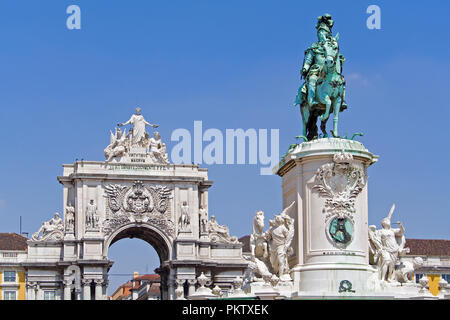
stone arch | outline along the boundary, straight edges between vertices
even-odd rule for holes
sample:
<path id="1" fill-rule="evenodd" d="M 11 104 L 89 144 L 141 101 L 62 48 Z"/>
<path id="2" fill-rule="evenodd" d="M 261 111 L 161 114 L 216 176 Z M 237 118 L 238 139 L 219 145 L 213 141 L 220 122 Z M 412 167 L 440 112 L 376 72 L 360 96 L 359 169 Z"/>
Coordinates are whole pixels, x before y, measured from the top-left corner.
<path id="1" fill-rule="evenodd" d="M 104 244 L 103 253 L 104 257 L 108 257 L 109 247 L 116 242 L 125 238 L 138 238 L 147 242 L 155 249 L 159 257 L 161 266 L 172 258 L 172 246 L 173 248 L 172 240 L 160 230 L 152 225 L 147 223 L 129 223 L 122 226 L 110 234 L 106 239 Z"/>

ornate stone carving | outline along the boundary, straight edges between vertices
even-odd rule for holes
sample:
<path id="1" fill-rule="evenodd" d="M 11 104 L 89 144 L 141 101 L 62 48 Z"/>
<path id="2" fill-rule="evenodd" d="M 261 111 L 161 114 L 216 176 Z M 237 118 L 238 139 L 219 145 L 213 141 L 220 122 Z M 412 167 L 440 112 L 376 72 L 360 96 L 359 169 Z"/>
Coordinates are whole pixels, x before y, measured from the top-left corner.
<path id="1" fill-rule="evenodd" d="M 166 144 L 162 142 L 159 132 L 154 132 L 154 137 L 150 138 L 149 142 L 150 146 L 150 156 L 153 162 L 156 163 L 160 163 L 167 164 L 169 163 L 168 159 L 168 155 L 166 151 Z"/>
<path id="2" fill-rule="evenodd" d="M 207 233 L 208 213 L 206 208 L 205 208 L 201 205 L 199 209 L 199 220 L 200 230 L 200 234 L 207 234 Z"/>
<path id="3" fill-rule="evenodd" d="M 105 185 L 105 191 L 108 199 L 107 204 L 107 216 L 102 230 L 108 235 L 118 228 L 124 225 L 132 222 L 143 223 L 147 223 L 156 227 L 173 237 L 175 230 L 174 225 L 171 218 L 169 202 L 172 196 L 172 190 L 165 186 L 145 186 L 142 181 L 135 181 L 132 186 L 124 186 L 115 184 Z"/>
<path id="4" fill-rule="evenodd" d="M 99 217 L 97 213 L 97 205 L 93 202 L 95 201 L 91 199 L 89 203 L 86 208 L 86 230 L 89 231 L 98 231 L 99 229 Z"/>
<path id="5" fill-rule="evenodd" d="M 222 289 L 217 285 L 215 285 L 215 286 L 212 290 L 212 294 L 213 294 L 218 297 L 221 298 L 223 295 Z"/>
<path id="6" fill-rule="evenodd" d="M 63 240 L 64 236 L 64 226 L 63 222 L 58 213 L 55 213 L 53 218 L 48 221 L 44 222 L 38 231 L 32 235 L 32 240 L 35 241 Z"/>
<path id="7" fill-rule="evenodd" d="M 238 243 L 238 239 L 234 236 L 230 236 L 229 229 L 227 226 L 223 225 L 219 225 L 215 219 L 215 216 L 211 216 L 211 218 L 207 223 L 207 231 L 208 231 L 211 242 L 222 243 Z"/>
<path id="8" fill-rule="evenodd" d="M 377 279 L 381 281 L 393 282 L 397 282 L 397 276 L 394 268 L 399 261 L 399 255 L 409 252 L 409 248 L 405 248 L 405 244 L 406 242 L 404 234 L 405 230 L 401 222 L 397 222 L 400 228 L 391 228 L 391 218 L 395 208 L 395 205 L 393 205 L 387 217 L 382 220 L 382 229 L 377 230 L 374 225 L 369 226 L 369 245 L 371 262 L 377 266 L 379 278 Z"/>
<path id="9" fill-rule="evenodd" d="M 148 123 L 141 114 L 141 108 L 136 108 L 136 112 L 127 122 L 123 123 L 118 123 L 118 127 L 130 124 L 134 127 L 130 130 L 131 132 L 130 143 L 131 147 L 136 147 L 134 146 L 142 147 L 146 148 L 149 143 L 149 137 L 146 131 L 146 126 L 150 126 L 154 128 L 158 128 L 158 125 Z"/>
<path id="10" fill-rule="evenodd" d="M 106 162 L 110 162 L 115 158 L 119 158 L 118 162 L 134 162 L 141 163 L 164 164 L 169 164 L 168 155 L 166 151 L 166 144 L 162 142 L 159 132 L 154 132 L 153 137 L 150 137 L 146 130 L 146 125 L 156 129 L 158 125 L 147 122 L 141 114 L 141 109 L 136 107 L 136 113 L 132 115 L 130 119 L 124 123 L 117 123 L 118 127 L 128 125 L 132 125 L 132 127 L 127 134 L 125 128 L 122 133 L 120 128 L 115 128 L 115 135 L 111 131 L 110 139 L 110 143 L 104 150 Z"/>
<path id="11" fill-rule="evenodd" d="M 207 283 L 209 280 L 209 278 L 202 272 L 200 276 L 198 277 L 197 278 L 197 282 L 199 285 L 198 289 L 196 291 L 197 294 L 212 294 L 211 291 L 211 289 L 206 287 Z"/>
<path id="12" fill-rule="evenodd" d="M 241 298 L 248 297 L 247 295 L 242 288 L 243 284 L 243 279 L 240 277 L 236 277 L 233 281 L 233 287 L 229 295 L 230 298 Z"/>
<path id="13" fill-rule="evenodd" d="M 184 289 L 182 285 L 181 285 L 177 282 L 178 285 L 175 291 L 176 296 L 176 300 L 187 300 L 184 297 Z"/>
<path id="14" fill-rule="evenodd" d="M 424 262 L 422 258 L 420 257 L 415 257 L 412 261 L 412 262 L 409 261 L 405 261 L 401 263 L 399 267 L 395 271 L 395 280 L 401 283 L 409 283 L 413 282 L 413 278 L 415 273 L 415 270 L 419 269 L 423 264 Z"/>
<path id="15" fill-rule="evenodd" d="M 126 130 L 125 128 L 123 132 L 119 129 L 121 128 L 116 128 L 115 133 L 114 135 L 110 130 L 110 143 L 104 150 L 104 154 L 107 162 L 111 161 L 114 157 L 121 157 L 127 153 L 129 149 L 129 144 L 127 139 L 126 138 Z"/>
<path id="16" fill-rule="evenodd" d="M 333 163 L 325 164 L 319 168 L 316 174 L 315 181 L 313 189 L 317 190 L 322 197 L 326 198 L 325 206 L 322 212 L 326 213 L 326 220 L 329 220 L 331 217 L 348 218 L 353 222 L 353 216 L 355 212 L 354 203 L 356 197 L 363 189 L 366 183 L 366 177 L 363 169 L 353 164 L 353 158 L 351 154 L 342 152 L 334 155 Z"/>
<path id="17" fill-rule="evenodd" d="M 323 209 L 327 226 L 326 234 L 331 243 L 340 248 L 344 248 L 352 241 L 355 209 L 355 200 L 366 184 L 366 177 L 364 169 L 353 163 L 353 156 L 343 151 L 334 155 L 333 162 L 322 165 L 318 170 L 315 177 L 315 182 L 313 189 L 318 191 L 320 195 L 325 198 L 325 205 Z"/>
<path id="18" fill-rule="evenodd" d="M 70 203 L 66 206 L 65 221 L 65 229 L 66 233 L 72 233 L 74 232 L 75 216 L 75 210 L 73 206 L 72 207 L 72 202 L 68 202 Z"/>
<path id="19" fill-rule="evenodd" d="M 180 216 L 178 221 L 178 225 L 179 231 L 186 232 L 186 231 L 190 231 L 190 220 L 189 207 L 186 201 L 184 201 L 182 205 L 180 207 Z"/>
<path id="20" fill-rule="evenodd" d="M 294 202 L 280 214 L 275 216 L 274 220 L 270 222 L 271 228 L 266 233 L 266 238 L 268 241 L 270 249 L 270 260 L 274 273 L 283 281 L 288 281 L 292 280 L 289 274 L 289 270 L 288 257 L 294 253 L 291 245 L 294 235 L 294 230 L 293 219 L 289 217 L 286 213 L 294 206 L 295 202 Z"/>
<path id="21" fill-rule="evenodd" d="M 133 185 L 132 189 L 126 195 L 126 200 L 124 206 L 124 210 L 128 212 L 132 212 L 137 215 L 140 215 L 148 211 L 152 211 L 154 207 L 150 193 L 144 187 L 142 181 L 136 181 Z"/>
<path id="22" fill-rule="evenodd" d="M 288 258 L 293 252 L 291 245 L 295 230 L 293 220 L 289 215 L 290 210 L 294 207 L 294 201 L 279 214 L 275 216 L 274 220 L 270 220 L 270 228 L 265 232 L 263 231 L 264 227 L 264 213 L 261 211 L 256 212 L 253 223 L 253 232 L 250 241 L 252 255 L 250 259 L 249 267 L 252 271 L 251 282 L 260 281 L 269 279 L 285 281 L 290 281 Z"/>

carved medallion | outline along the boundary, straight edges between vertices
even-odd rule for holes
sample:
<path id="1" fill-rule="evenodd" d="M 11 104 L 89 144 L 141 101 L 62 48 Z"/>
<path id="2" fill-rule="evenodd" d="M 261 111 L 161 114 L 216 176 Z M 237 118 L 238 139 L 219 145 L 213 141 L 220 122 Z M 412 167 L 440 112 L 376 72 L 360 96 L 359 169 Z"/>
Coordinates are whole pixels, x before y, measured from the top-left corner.
<path id="1" fill-rule="evenodd" d="M 153 211 L 153 205 L 151 196 L 149 192 L 144 187 L 142 181 L 136 181 L 133 186 L 131 190 L 126 194 L 125 208 L 124 206 L 125 211 L 140 214 Z"/>
<path id="2" fill-rule="evenodd" d="M 328 228 L 328 234 L 334 244 L 339 247 L 342 248 L 346 247 L 353 239 L 353 223 L 348 218 L 344 218 L 334 217 L 330 222 Z"/>

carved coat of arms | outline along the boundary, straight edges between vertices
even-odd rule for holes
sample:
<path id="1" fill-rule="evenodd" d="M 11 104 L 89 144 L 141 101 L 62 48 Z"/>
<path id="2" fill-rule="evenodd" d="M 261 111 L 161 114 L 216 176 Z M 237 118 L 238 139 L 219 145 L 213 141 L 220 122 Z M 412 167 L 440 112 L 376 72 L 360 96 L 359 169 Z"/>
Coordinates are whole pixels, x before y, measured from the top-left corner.
<path id="1" fill-rule="evenodd" d="M 172 237 L 174 233 L 174 225 L 171 219 L 169 200 L 171 198 L 172 190 L 165 186 L 145 186 L 142 181 L 135 181 L 132 186 L 126 186 L 115 184 L 106 185 L 105 190 L 108 198 L 107 205 L 107 217 L 103 229 L 105 234 L 109 234 L 121 226 L 130 222 L 147 223 L 151 224 L 160 229 Z"/>
<path id="2" fill-rule="evenodd" d="M 318 191 L 321 197 L 325 197 L 325 204 L 323 210 L 327 224 L 327 235 L 336 246 L 344 246 L 351 242 L 352 237 L 355 211 L 355 200 L 358 195 L 363 189 L 366 183 L 366 177 L 364 169 L 354 163 L 352 154 L 342 152 L 334 155 L 333 162 L 325 164 L 319 168 L 316 174 L 313 189 Z"/>

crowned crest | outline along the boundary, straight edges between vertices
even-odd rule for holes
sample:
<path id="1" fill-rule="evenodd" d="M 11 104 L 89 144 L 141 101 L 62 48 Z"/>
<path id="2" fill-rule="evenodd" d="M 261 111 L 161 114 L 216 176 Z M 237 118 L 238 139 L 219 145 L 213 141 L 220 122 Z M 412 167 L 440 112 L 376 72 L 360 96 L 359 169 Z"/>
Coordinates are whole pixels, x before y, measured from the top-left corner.
<path id="1" fill-rule="evenodd" d="M 361 168 L 353 162 L 353 156 L 349 153 L 342 152 L 336 153 L 333 158 L 333 163 L 329 163 L 325 164 L 319 168 L 316 174 L 313 189 L 318 191 L 320 195 L 326 199 L 323 211 L 326 215 L 327 221 L 333 217 L 343 218 L 346 217 L 353 221 L 355 199 L 363 189 L 366 183 L 366 175 L 363 168 Z"/>
<path id="2" fill-rule="evenodd" d="M 348 153 L 347 153 L 343 150 L 339 153 L 334 154 L 333 158 L 333 162 L 336 163 L 348 164 L 353 162 L 353 158 L 352 154 Z"/>

